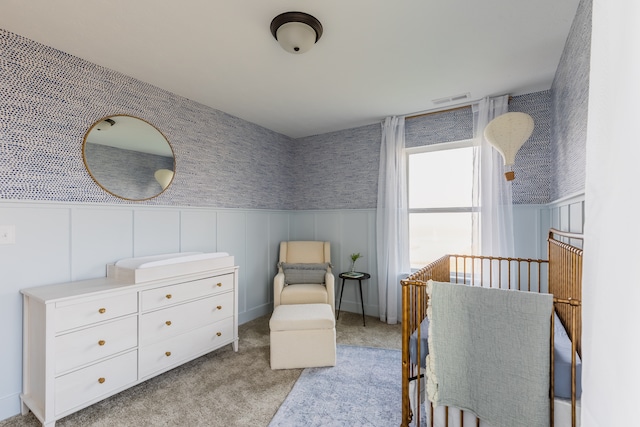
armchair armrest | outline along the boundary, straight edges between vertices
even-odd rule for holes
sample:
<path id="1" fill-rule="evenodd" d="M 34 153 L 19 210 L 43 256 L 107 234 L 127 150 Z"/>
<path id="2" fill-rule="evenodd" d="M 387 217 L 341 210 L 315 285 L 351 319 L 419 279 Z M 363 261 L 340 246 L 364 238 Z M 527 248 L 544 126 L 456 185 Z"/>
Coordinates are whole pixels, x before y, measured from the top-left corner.
<path id="1" fill-rule="evenodd" d="M 329 303 L 332 309 L 335 315 L 335 278 L 330 268 L 325 274 L 325 284 L 327 291 Z"/>
<path id="2" fill-rule="evenodd" d="M 274 278 L 274 308 L 279 305 L 280 305 L 280 298 L 282 291 L 284 287 L 284 277 L 285 279 L 284 273 L 280 267 L 279 271 Z"/>

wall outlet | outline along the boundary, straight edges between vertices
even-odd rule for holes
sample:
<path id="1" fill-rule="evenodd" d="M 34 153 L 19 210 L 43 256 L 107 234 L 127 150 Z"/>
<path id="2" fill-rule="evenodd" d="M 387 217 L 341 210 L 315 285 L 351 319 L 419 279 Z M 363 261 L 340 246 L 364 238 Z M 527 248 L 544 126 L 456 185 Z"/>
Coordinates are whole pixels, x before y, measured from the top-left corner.
<path id="1" fill-rule="evenodd" d="M 0 225 L 0 244 L 15 244 L 15 225 Z"/>

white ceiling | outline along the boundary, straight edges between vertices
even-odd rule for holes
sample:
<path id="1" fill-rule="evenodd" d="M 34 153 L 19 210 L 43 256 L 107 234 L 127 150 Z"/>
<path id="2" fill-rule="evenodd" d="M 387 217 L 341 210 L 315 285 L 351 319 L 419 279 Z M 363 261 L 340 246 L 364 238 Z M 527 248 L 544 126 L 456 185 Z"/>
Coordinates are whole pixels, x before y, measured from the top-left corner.
<path id="1" fill-rule="evenodd" d="M 491 95 L 529 93 L 550 88 L 579 0 L 236 0 L 0 0 L 0 27 L 57 49 L 120 72 L 198 102 L 294 138 L 346 129 L 374 123 L 389 115 L 403 115 L 443 108 L 456 103 L 435 105 L 431 100 L 468 93 L 472 101 Z M 289 54 L 280 47 L 270 33 L 269 25 L 274 16 L 287 11 L 304 11 L 320 19 L 324 29 L 323 36 L 309 52 L 299 55 Z"/>
<path id="2" fill-rule="evenodd" d="M 114 123 L 110 126 L 93 126 L 86 136 L 86 142 L 114 147 L 126 150 L 133 150 L 173 158 L 174 154 L 164 135 L 156 128 L 147 122 L 133 117 L 117 115 L 109 117 Z"/>

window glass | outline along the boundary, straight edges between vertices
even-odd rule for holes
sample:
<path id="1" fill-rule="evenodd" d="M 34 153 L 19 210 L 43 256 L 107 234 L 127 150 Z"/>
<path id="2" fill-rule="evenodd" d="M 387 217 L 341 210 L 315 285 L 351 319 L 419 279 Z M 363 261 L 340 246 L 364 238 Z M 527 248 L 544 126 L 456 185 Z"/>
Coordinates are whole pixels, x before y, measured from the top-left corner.
<path id="1" fill-rule="evenodd" d="M 471 205 L 472 197 L 473 147 L 450 149 L 439 151 L 422 152 L 409 155 L 409 208 L 438 208 L 467 207 Z"/>
<path id="2" fill-rule="evenodd" d="M 472 254 L 473 222 L 477 223 L 479 214 L 472 207 L 473 165 L 473 148 L 467 140 L 456 143 L 450 143 L 427 147 L 418 152 L 408 151 L 408 185 L 410 248 L 410 262 L 412 270 L 419 269 L 447 254 Z"/>
<path id="3" fill-rule="evenodd" d="M 468 212 L 449 213 L 410 213 L 409 227 L 410 231 L 410 260 L 412 269 L 419 269 L 447 254 L 472 254 L 472 224 L 473 216 L 479 214 Z"/>

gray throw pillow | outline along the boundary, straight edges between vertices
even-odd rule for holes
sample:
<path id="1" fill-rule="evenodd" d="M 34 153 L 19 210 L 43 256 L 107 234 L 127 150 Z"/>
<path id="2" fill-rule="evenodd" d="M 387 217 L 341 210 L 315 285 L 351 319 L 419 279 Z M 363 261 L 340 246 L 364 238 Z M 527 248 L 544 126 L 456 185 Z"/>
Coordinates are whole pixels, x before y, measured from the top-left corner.
<path id="1" fill-rule="evenodd" d="M 285 276 L 285 284 L 325 284 L 325 274 L 330 266 L 330 263 L 299 263 L 295 264 L 287 263 L 280 263 Z"/>

